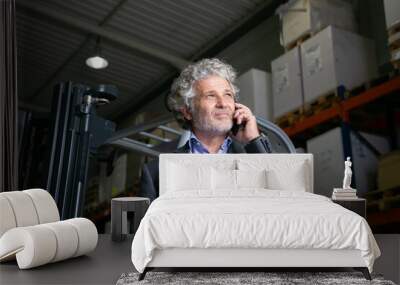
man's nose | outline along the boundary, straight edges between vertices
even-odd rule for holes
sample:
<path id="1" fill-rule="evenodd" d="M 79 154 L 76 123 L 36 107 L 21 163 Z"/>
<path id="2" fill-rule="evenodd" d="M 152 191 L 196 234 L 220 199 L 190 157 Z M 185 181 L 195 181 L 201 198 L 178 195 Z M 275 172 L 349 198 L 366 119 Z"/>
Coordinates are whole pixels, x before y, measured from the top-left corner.
<path id="1" fill-rule="evenodd" d="M 217 96 L 217 107 L 219 107 L 223 108 L 227 106 L 227 102 L 224 97 L 225 96 Z"/>

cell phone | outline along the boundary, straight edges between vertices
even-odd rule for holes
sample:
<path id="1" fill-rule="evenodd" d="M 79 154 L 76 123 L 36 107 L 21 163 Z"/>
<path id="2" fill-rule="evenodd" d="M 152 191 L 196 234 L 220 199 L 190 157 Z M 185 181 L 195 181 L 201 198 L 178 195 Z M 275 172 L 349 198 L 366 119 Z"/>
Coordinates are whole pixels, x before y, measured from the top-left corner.
<path id="1" fill-rule="evenodd" d="M 231 129 L 232 134 L 234 135 L 232 136 L 236 136 L 238 132 L 241 129 L 239 128 L 243 128 L 245 127 L 245 123 L 243 121 L 241 124 L 237 124 L 236 121 L 236 119 L 234 119 L 233 125 Z M 236 107 L 235 110 L 237 109 Z"/>
<path id="2" fill-rule="evenodd" d="M 231 127 L 231 131 L 234 137 L 235 136 L 236 136 L 240 128 L 240 125 L 235 122 L 234 121 L 232 128 Z"/>

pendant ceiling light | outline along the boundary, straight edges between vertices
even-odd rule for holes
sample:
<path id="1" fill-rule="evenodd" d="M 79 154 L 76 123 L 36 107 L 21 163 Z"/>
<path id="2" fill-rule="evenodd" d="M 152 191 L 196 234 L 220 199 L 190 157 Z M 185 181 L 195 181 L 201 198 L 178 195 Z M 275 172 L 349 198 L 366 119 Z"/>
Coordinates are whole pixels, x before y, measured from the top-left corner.
<path id="1" fill-rule="evenodd" d="M 101 48 L 100 37 L 97 37 L 96 44 L 95 48 L 94 55 L 86 59 L 86 65 L 94 69 L 103 69 L 107 67 L 108 65 L 108 61 L 102 56 L 101 52 Z"/>

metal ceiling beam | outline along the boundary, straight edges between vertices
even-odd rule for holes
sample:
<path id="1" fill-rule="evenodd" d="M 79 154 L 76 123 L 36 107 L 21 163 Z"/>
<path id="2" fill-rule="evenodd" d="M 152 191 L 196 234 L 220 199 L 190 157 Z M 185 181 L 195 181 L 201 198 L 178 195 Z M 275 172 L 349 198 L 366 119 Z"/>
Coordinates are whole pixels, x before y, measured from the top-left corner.
<path id="1" fill-rule="evenodd" d="M 111 145 L 119 146 L 128 150 L 133 151 L 137 151 L 137 152 L 156 157 L 161 153 L 157 151 L 152 149 L 147 145 L 131 139 L 125 138 L 124 139 L 120 139 L 116 141 L 109 143 Z"/>
<path id="2" fill-rule="evenodd" d="M 225 33 L 212 42 L 207 46 L 199 51 L 189 59 L 193 62 L 203 58 L 212 57 L 216 56 L 219 53 L 239 39 L 251 30 L 274 15 L 277 8 L 282 4 L 286 3 L 289 0 L 269 0 L 271 1 L 266 1 L 262 4 L 251 14 L 231 28 Z M 132 104 L 128 104 L 117 114 L 113 118 L 114 120 L 119 121 L 131 114 L 140 110 L 144 106 L 159 96 L 165 96 L 170 88 L 173 81 L 178 75 L 176 71 L 164 77 L 159 84 L 154 87 L 148 92 L 143 94 L 139 100 Z"/>
<path id="3" fill-rule="evenodd" d="M 32 95 L 28 96 L 27 99 L 31 101 L 33 100 L 55 80 L 58 76 L 71 61 L 77 56 L 90 41 L 92 38 L 92 34 L 88 34 L 85 39 L 74 52 L 72 52 L 58 68 L 45 80 L 43 84 L 32 93 Z M 121 0 L 118 4 L 114 6 L 112 10 L 108 13 L 98 25 L 100 27 L 105 25 L 120 8 L 123 4 L 129 0 Z"/>
<path id="4" fill-rule="evenodd" d="M 166 126 L 165 125 L 161 125 L 157 127 L 157 128 L 169 133 L 171 133 L 175 135 L 180 136 L 182 135 L 184 131 L 180 131 Z"/>
<path id="5" fill-rule="evenodd" d="M 201 59 L 215 56 L 221 52 L 230 45 L 234 43 L 239 39 L 257 26 L 271 17 L 275 15 L 276 9 L 281 5 L 287 2 L 289 0 L 269 0 L 263 2 L 255 11 L 231 27 L 224 33 L 215 39 L 210 43 L 191 57 L 192 62 Z"/>
<path id="6" fill-rule="evenodd" d="M 164 114 L 160 116 L 149 122 L 144 123 L 130 127 L 124 128 L 115 132 L 113 136 L 108 139 L 107 139 L 106 143 L 111 143 L 118 140 L 122 139 L 126 137 L 134 135 L 142 131 L 145 131 L 151 129 L 156 128 L 161 124 L 165 124 L 174 120 L 173 116 L 170 114 Z"/>
<path id="7" fill-rule="evenodd" d="M 148 132 L 142 131 L 143 132 L 139 132 L 139 134 L 145 137 L 159 141 L 165 143 L 171 142 L 173 140 L 166 138 L 164 138 L 154 134 Z"/>
<path id="8" fill-rule="evenodd" d="M 80 18 L 58 13 L 44 6 L 39 6 L 32 1 L 28 1 L 17 1 L 17 4 L 24 8 L 47 17 L 70 26 L 79 30 L 89 33 L 100 36 L 103 38 L 138 51 L 142 53 L 161 60 L 170 64 L 178 69 L 182 69 L 189 64 L 189 61 L 180 57 L 167 53 L 160 49 L 149 46 L 142 42 L 133 39 L 124 34 L 119 33 L 82 20 Z"/>

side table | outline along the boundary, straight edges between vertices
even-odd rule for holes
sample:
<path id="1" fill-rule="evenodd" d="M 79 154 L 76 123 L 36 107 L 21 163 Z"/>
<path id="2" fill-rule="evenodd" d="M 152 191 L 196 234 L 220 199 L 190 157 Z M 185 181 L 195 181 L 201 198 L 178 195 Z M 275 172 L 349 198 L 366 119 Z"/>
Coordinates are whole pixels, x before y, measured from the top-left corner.
<path id="1" fill-rule="evenodd" d="M 346 200 L 344 199 L 342 200 L 332 199 L 333 202 L 338 204 L 345 208 L 350 210 L 356 213 L 366 219 L 366 199 L 361 198 L 358 198 L 349 200 L 351 199 Z"/>
<path id="2" fill-rule="evenodd" d="M 127 212 L 134 212 L 133 223 L 133 229 L 131 229 L 131 233 L 134 235 L 140 223 L 150 204 L 150 199 L 142 197 L 120 197 L 118 198 L 113 198 L 111 201 L 111 236 L 113 241 L 121 241 L 125 240 L 127 232 L 126 233 L 127 225 Z"/>

